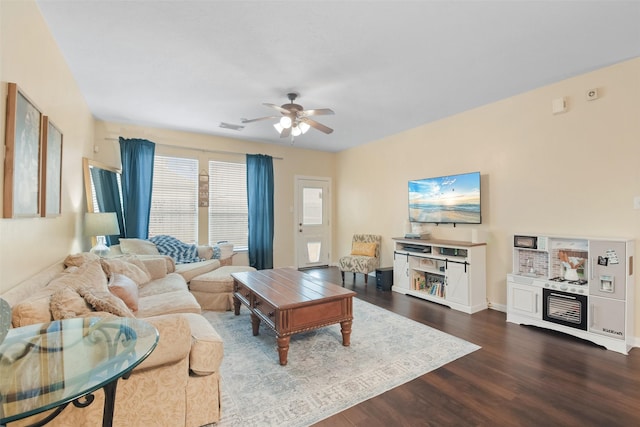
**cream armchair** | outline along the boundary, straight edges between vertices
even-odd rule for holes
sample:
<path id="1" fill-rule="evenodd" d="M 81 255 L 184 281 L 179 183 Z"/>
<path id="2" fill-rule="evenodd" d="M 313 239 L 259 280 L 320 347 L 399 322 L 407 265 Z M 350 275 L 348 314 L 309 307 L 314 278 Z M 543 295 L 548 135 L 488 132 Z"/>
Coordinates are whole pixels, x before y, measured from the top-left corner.
<path id="1" fill-rule="evenodd" d="M 352 241 L 352 247 L 350 255 L 341 257 L 338 261 L 338 266 L 341 272 L 342 280 L 342 284 L 344 284 L 344 272 L 353 272 L 354 282 L 356 273 L 363 273 L 366 285 L 368 281 L 368 274 L 378 268 L 380 263 L 380 254 L 381 236 L 368 234 L 354 234 Z"/>

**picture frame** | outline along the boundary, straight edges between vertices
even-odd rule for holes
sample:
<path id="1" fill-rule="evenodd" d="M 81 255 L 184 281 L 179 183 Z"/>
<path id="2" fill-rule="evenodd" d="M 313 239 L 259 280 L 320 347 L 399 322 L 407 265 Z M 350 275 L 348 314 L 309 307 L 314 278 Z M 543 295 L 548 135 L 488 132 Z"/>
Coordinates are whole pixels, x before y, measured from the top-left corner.
<path id="1" fill-rule="evenodd" d="M 3 200 L 3 218 L 35 217 L 40 216 L 40 195 L 41 153 L 42 114 L 36 106 L 15 83 L 8 83 L 5 137 L 4 191 Z"/>
<path id="2" fill-rule="evenodd" d="M 42 168 L 40 189 L 41 197 L 41 207 L 40 205 L 41 216 L 46 217 L 59 216 L 61 212 L 62 157 L 63 147 L 63 134 L 55 124 L 45 115 L 42 119 L 42 141 L 41 145 L 42 157 L 41 169 Z"/>

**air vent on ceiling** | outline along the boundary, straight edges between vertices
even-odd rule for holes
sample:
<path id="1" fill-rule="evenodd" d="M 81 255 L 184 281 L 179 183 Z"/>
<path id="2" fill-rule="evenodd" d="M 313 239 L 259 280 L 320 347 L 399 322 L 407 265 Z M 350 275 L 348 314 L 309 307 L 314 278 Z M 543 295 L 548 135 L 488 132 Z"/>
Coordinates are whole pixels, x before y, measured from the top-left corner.
<path id="1" fill-rule="evenodd" d="M 237 131 L 243 130 L 242 129 L 245 127 L 241 125 L 230 124 L 230 123 L 221 122 L 219 126 L 221 128 L 225 129 L 229 129 Z"/>

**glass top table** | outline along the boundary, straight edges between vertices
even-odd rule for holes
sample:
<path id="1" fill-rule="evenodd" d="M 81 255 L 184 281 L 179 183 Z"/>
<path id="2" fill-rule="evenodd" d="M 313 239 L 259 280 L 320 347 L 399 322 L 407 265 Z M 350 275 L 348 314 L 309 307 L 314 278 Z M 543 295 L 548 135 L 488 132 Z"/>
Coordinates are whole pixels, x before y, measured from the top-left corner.
<path id="1" fill-rule="evenodd" d="M 117 381 L 121 378 L 127 378 L 133 369 L 143 361 L 156 347 L 159 336 L 158 331 L 147 322 L 132 318 L 75 318 L 11 329 L 0 345 L 0 425 L 56 408 L 46 419 L 45 423 L 54 418 L 70 403 L 78 407 L 86 407 L 94 400 L 93 392 L 103 387 L 105 394 L 105 401 L 103 413 L 103 426 L 111 426 Z"/>

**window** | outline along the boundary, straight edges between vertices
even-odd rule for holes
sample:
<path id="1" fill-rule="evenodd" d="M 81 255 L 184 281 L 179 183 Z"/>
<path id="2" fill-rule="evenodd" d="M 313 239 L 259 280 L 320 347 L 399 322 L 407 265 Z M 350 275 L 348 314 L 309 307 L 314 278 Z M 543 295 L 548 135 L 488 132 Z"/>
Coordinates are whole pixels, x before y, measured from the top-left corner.
<path id="1" fill-rule="evenodd" d="M 209 161 L 209 184 L 210 189 L 209 208 L 209 243 L 214 244 L 220 241 L 227 241 L 234 244 L 234 249 L 248 249 L 248 216 L 246 182 L 246 164 L 218 161 Z"/>
<path id="2" fill-rule="evenodd" d="M 149 237 L 160 235 L 170 235 L 186 243 L 198 243 L 198 206 L 197 202 L 198 194 L 198 160 L 194 159 L 162 156 L 155 155 L 154 162 L 153 185 L 149 230 Z"/>

